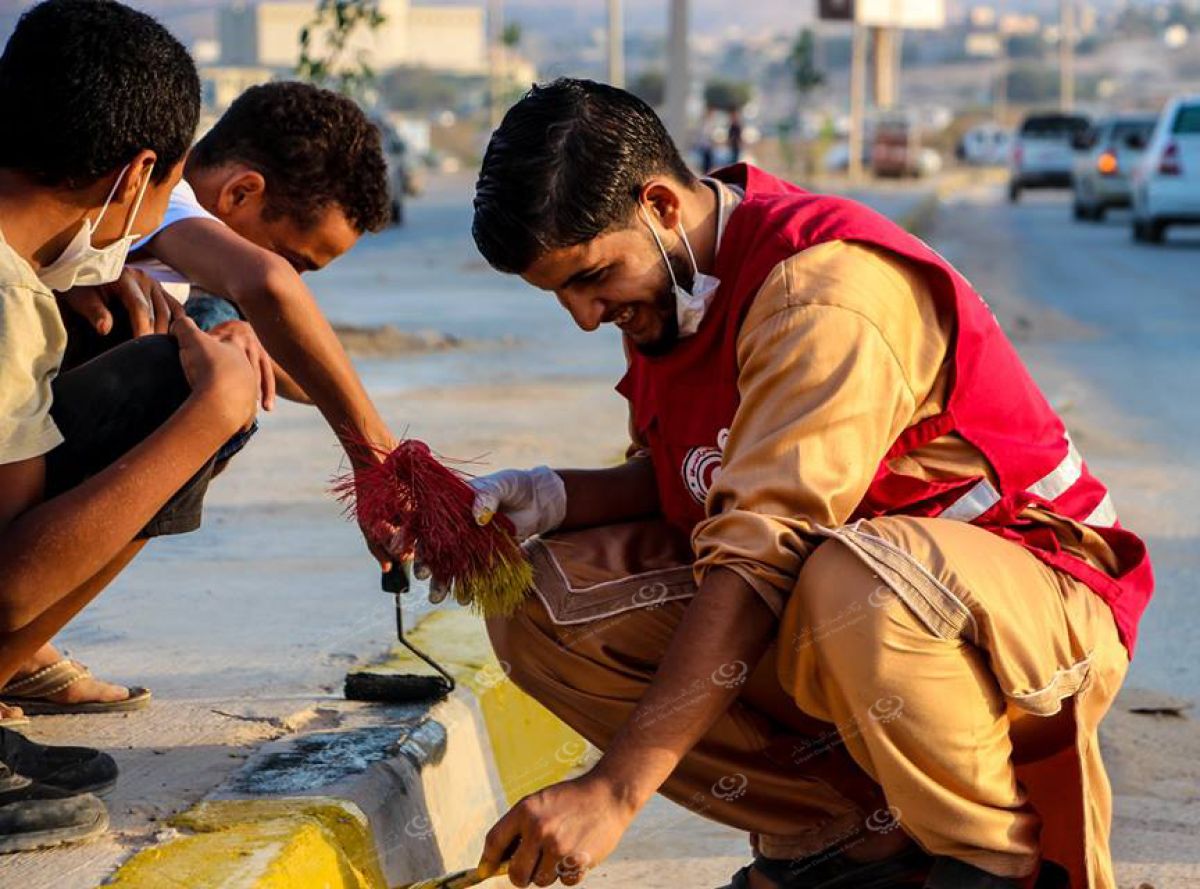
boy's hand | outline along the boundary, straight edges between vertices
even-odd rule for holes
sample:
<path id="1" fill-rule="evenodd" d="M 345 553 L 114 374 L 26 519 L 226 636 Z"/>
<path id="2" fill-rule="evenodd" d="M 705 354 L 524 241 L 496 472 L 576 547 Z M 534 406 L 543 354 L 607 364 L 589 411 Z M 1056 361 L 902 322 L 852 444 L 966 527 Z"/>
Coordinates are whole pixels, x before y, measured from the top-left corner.
<path id="1" fill-rule="evenodd" d="M 171 307 L 179 304 L 163 290 L 160 284 L 139 270 L 124 268 L 118 280 L 106 285 L 76 287 L 59 295 L 60 307 L 65 306 L 85 319 L 102 336 L 110 333 L 115 325 L 110 305 L 116 303 L 121 305 L 129 319 L 133 338 L 155 333 L 166 333 L 172 317 Z"/>
<path id="2" fill-rule="evenodd" d="M 172 313 L 170 332 L 178 341 L 182 366 L 194 397 L 204 399 L 219 408 L 219 414 L 230 436 L 249 426 L 255 414 L 259 382 L 256 371 L 247 359 L 244 351 L 233 344 L 223 342 L 201 331 L 176 303 Z"/>
<path id="3" fill-rule="evenodd" d="M 230 344 L 242 350 L 252 367 L 257 371 L 259 378 L 259 399 L 264 410 L 272 410 L 275 405 L 276 384 L 272 361 L 250 324 L 240 320 L 231 320 L 215 326 L 208 331 L 209 335 L 222 342 Z"/>

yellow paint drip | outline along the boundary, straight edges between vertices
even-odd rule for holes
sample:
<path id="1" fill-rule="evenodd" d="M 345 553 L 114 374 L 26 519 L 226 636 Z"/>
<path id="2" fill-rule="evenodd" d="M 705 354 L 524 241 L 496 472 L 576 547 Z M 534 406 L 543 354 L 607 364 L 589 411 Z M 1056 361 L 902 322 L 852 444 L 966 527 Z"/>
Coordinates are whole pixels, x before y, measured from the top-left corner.
<path id="1" fill-rule="evenodd" d="M 193 833 L 136 854 L 117 873 L 109 885 L 142 889 L 217 889 L 225 887 L 253 887 L 257 889 L 292 889 L 301 885 L 331 889 L 385 889 L 386 882 L 381 872 L 367 820 L 354 805 L 340 800 L 316 798 L 277 798 L 265 800 L 203 802 L 172 821 L 173 826 Z"/>
<path id="2" fill-rule="evenodd" d="M 417 646 L 447 668 L 459 683 L 471 689 L 479 702 L 491 743 L 492 751 L 507 803 L 512 804 L 528 793 L 564 779 L 575 771 L 588 750 L 587 743 L 543 706 L 519 689 L 494 657 L 482 619 L 465 609 L 436 611 L 423 619 L 408 637 Z M 399 672 L 421 672 L 429 669 L 403 648 L 397 648 L 382 668 Z"/>

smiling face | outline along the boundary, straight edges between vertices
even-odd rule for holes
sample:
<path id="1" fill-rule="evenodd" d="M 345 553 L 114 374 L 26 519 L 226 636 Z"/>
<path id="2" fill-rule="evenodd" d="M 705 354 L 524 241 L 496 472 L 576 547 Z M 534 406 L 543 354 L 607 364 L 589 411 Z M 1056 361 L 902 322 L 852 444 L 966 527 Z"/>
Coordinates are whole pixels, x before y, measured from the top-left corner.
<path id="1" fill-rule="evenodd" d="M 341 208 L 332 205 L 322 209 L 310 225 L 302 225 L 286 214 L 273 218 L 260 212 L 248 212 L 226 221 L 234 231 L 251 242 L 284 258 L 300 273 L 319 270 L 349 250 L 361 236 L 349 222 Z"/>
<path id="2" fill-rule="evenodd" d="M 608 322 L 617 326 L 636 349 L 651 356 L 668 352 L 679 339 L 676 301 L 672 280 L 663 257 L 648 227 L 647 217 L 637 212 L 626 227 L 612 230 L 582 244 L 550 250 L 537 258 L 521 276 L 534 287 L 553 293 L 581 329 L 591 332 Z M 694 274 L 677 236 L 666 229 L 659 214 L 660 208 L 649 202 L 641 204 L 657 225 L 677 282 L 685 289 L 690 288 Z"/>
<path id="3" fill-rule="evenodd" d="M 268 199 L 268 184 L 262 174 L 243 165 L 231 164 L 221 169 L 189 171 L 189 179 L 204 206 L 235 232 L 260 247 L 284 257 L 299 273 L 319 270 L 349 250 L 361 236 L 339 204 L 331 203 L 314 211 L 310 218 L 300 219 L 286 212 L 272 212 Z"/>

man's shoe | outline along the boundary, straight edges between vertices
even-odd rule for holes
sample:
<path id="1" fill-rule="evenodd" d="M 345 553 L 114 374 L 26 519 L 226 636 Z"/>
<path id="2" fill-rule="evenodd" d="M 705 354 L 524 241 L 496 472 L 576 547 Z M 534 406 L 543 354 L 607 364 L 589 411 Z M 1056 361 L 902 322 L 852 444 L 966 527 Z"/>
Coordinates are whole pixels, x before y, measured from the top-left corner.
<path id="1" fill-rule="evenodd" d="M 935 860 L 923 889 L 1015 889 L 1025 884 L 1024 880 L 1000 877 L 953 858 L 940 857 Z M 1055 862 L 1043 861 L 1034 889 L 1069 889 L 1069 878 L 1067 872 Z"/>
<path id="2" fill-rule="evenodd" d="M 16 731 L 0 728 L 0 762 L 13 772 L 36 783 L 58 789 L 67 793 L 102 793 L 115 786 L 119 769 L 111 756 L 93 748 L 43 745 L 29 740 Z"/>
<path id="3" fill-rule="evenodd" d="M 899 889 L 903 887 L 919 887 L 929 871 L 931 858 L 914 846 L 896 855 L 875 861 L 856 862 L 837 852 L 828 852 L 797 859 L 772 859 L 759 857 L 751 864 L 738 871 L 725 889 L 750 889 L 750 870 L 758 871 L 779 889 Z"/>
<path id="4" fill-rule="evenodd" d="M 15 774 L 6 766 L 0 764 L 0 854 L 35 850 L 93 838 L 103 833 L 108 827 L 108 815 L 104 805 L 96 796 L 89 794 L 75 794 L 37 783 L 23 776 Z"/>

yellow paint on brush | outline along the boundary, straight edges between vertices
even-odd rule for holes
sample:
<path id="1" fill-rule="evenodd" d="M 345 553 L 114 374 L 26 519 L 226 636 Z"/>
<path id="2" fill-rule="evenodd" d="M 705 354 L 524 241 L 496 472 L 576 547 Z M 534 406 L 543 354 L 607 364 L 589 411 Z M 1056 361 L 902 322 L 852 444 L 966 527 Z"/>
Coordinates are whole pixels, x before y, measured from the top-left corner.
<path id="1" fill-rule="evenodd" d="M 487 729 L 496 766 L 507 802 L 512 804 L 528 793 L 561 780 L 573 773 L 588 751 L 588 745 L 581 737 L 536 701 L 518 688 L 495 658 L 482 619 L 466 609 L 442 609 L 424 618 L 408 636 L 413 643 L 448 669 L 459 683 L 471 689 L 477 698 Z M 372 672 L 426 672 L 429 668 L 399 646 L 384 664 L 370 667 Z"/>
<path id="2" fill-rule="evenodd" d="M 353 804 L 341 800 L 317 798 L 276 798 L 260 800 L 203 802 L 172 821 L 173 826 L 191 833 L 137 854 L 118 871 L 109 885 L 139 889 L 220 889 L 224 887 L 252 887 L 256 889 L 292 889 L 303 885 L 330 889 L 387 889 L 366 818 Z"/>

